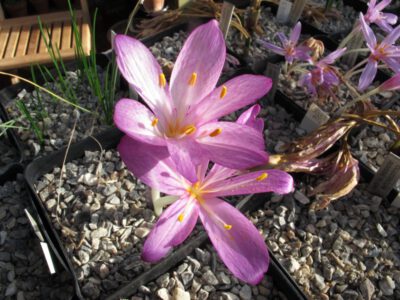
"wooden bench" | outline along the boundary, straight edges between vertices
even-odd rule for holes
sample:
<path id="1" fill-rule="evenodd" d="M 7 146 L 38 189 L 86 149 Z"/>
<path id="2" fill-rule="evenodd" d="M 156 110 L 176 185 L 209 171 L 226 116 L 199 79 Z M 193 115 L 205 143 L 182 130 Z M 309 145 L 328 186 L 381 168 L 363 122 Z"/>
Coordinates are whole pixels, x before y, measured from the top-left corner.
<path id="1" fill-rule="evenodd" d="M 51 58 L 48 52 L 38 24 L 38 16 L 39 16 L 44 27 L 49 29 L 50 36 L 46 38 L 53 44 L 54 49 L 58 47 L 61 57 L 65 60 L 74 59 L 75 55 L 75 39 L 72 28 L 71 16 L 69 11 L 62 11 L 38 15 L 15 18 L 6 19 L 0 15 L 0 70 L 5 70 L 21 68 L 29 66 L 33 64 L 45 64 L 51 62 Z M 91 47 L 90 16 L 86 0 L 80 0 L 81 8 L 75 11 L 76 20 L 80 30 L 83 49 L 87 55 L 90 53 Z"/>

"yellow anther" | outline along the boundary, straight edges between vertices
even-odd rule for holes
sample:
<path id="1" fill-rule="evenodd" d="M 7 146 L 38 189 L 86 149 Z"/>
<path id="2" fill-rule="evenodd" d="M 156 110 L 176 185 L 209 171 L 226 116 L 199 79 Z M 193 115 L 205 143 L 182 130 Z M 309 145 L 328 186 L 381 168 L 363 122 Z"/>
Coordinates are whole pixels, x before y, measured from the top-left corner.
<path id="1" fill-rule="evenodd" d="M 267 173 L 263 173 L 256 178 L 257 181 L 261 181 L 267 178 L 268 176 L 268 174 Z"/>
<path id="2" fill-rule="evenodd" d="M 227 230 L 230 230 L 232 227 L 232 225 L 226 224 L 224 224 L 224 228 Z"/>
<path id="3" fill-rule="evenodd" d="M 159 120 L 157 119 L 159 118 L 154 118 L 152 121 L 151 125 L 154 127 L 157 125 Z"/>
<path id="4" fill-rule="evenodd" d="M 166 85 L 166 79 L 164 73 L 161 73 L 159 76 L 159 84 L 161 87 L 165 87 Z"/>
<path id="5" fill-rule="evenodd" d="M 215 137 L 219 135 L 222 131 L 222 129 L 220 128 L 218 128 L 216 129 L 208 135 L 211 137 Z"/>
<path id="6" fill-rule="evenodd" d="M 184 132 L 186 135 L 190 135 L 191 134 L 194 132 L 195 132 L 196 128 L 194 125 L 189 125 L 184 128 Z"/>
<path id="7" fill-rule="evenodd" d="M 193 72 L 191 75 L 190 79 L 189 79 L 188 83 L 190 86 L 194 86 L 196 83 L 197 77 L 197 73 Z"/>
<path id="8" fill-rule="evenodd" d="M 184 218 L 184 214 L 182 212 L 180 215 L 179 213 L 178 220 L 180 222 L 182 222 Z"/>
<path id="9" fill-rule="evenodd" d="M 220 97 L 220 99 L 224 98 L 226 96 L 227 92 L 227 87 L 224 85 L 221 90 Z"/>

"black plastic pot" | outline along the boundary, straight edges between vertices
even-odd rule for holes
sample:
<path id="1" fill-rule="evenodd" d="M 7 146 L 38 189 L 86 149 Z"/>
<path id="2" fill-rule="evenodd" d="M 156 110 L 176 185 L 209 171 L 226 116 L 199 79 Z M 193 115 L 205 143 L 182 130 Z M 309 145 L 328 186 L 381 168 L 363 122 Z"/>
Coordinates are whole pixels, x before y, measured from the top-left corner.
<path id="1" fill-rule="evenodd" d="M 21 82 L 7 87 L 0 90 L 0 117 L 3 121 L 7 121 L 11 119 L 8 110 L 11 105 L 13 105 L 13 101 L 21 91 L 25 89 L 26 91 L 30 92 L 34 90 L 33 86 L 25 82 Z M 15 146 L 18 151 L 19 158 L 15 161 L 18 163 L 23 163 L 29 159 L 24 154 L 24 146 L 18 135 L 14 129 L 10 129 L 7 131 L 10 140 Z M 109 61 L 109 60 L 106 56 L 101 54 L 96 54 L 97 65 L 105 69 Z M 42 77 L 40 73 L 36 71 L 36 79 L 38 84 L 41 85 L 47 80 Z M 76 61 L 65 63 L 66 69 L 69 70 L 76 68 Z M 57 73 L 55 69 L 50 70 L 50 72 L 57 79 Z M 0 174 L 2 171 L 0 168 Z"/>
<path id="2" fill-rule="evenodd" d="M 32 202 L 38 213 L 39 219 L 46 233 L 46 238 L 50 244 L 55 245 L 52 248 L 57 258 L 59 258 L 61 264 L 65 265 L 73 277 L 75 283 L 76 295 L 79 299 L 83 299 L 78 281 L 75 275 L 73 267 L 58 234 L 53 227 L 46 209 L 36 192 L 34 185 L 40 177 L 50 171 L 55 167 L 61 167 L 65 154 L 65 149 L 53 153 L 49 156 L 40 158 L 34 161 L 28 165 L 25 171 L 25 178 L 32 196 Z M 140 286 L 155 279 L 175 266 L 180 262 L 196 248 L 205 243 L 207 239 L 207 235 L 203 232 L 188 242 L 179 247 L 169 256 L 161 262 L 155 265 L 149 270 L 145 272 L 137 278 L 132 278 L 131 282 L 107 298 L 108 299 L 118 299 L 129 296 L 135 293 Z M 271 253 L 271 264 L 268 274 L 273 276 L 276 286 L 290 299 L 307 299 L 290 276 Z M 92 151 L 99 150 L 99 146 L 93 138 L 88 138 L 71 146 L 66 159 L 66 162 L 83 156 L 86 151 Z M 111 129 L 95 137 L 101 144 L 103 149 L 108 149 L 115 148 L 123 134 L 118 129 Z M 265 194 L 254 197 L 249 201 L 239 203 L 238 207 L 243 211 L 251 210 L 254 204 L 261 204 L 269 194 Z"/>
<path id="3" fill-rule="evenodd" d="M 52 252 L 52 259 L 56 272 L 56 273 L 52 275 L 48 274 L 48 280 L 50 281 L 58 276 L 62 272 L 66 271 L 65 265 L 60 259 L 56 252 L 54 252 L 55 247 L 49 238 L 47 231 L 43 225 L 35 207 L 32 204 L 27 193 L 27 197 L 19 197 L 19 200 L 22 205 L 27 207 L 26 208 L 37 223 L 39 231 L 46 240 L 49 248 Z M 16 180 L 18 174 L 22 174 L 24 170 L 24 166 L 20 164 L 14 164 L 9 166 L 9 167 L 5 173 L 0 174 L 0 185 L 3 185 L 7 182 Z M 35 242 L 39 243 L 39 238 L 32 232 L 29 239 L 35 240 Z M 68 276 L 68 282 L 72 284 L 72 276 Z"/>
<path id="4" fill-rule="evenodd" d="M 12 147 L 13 147 L 16 153 L 16 156 L 14 160 L 9 164 L 2 167 L 0 167 L 0 176 L 4 175 L 2 174 L 7 174 L 8 171 L 13 169 L 15 165 L 22 163 L 24 159 L 24 155 L 23 152 L 22 147 L 18 139 L 14 130 L 15 129 L 9 128 L 5 134 Z M 6 99 L 7 95 L 7 89 L 5 89 L 0 91 L 0 118 L 3 122 L 7 122 L 9 120 L 5 111 L 1 104 L 2 100 L 2 99 Z"/>

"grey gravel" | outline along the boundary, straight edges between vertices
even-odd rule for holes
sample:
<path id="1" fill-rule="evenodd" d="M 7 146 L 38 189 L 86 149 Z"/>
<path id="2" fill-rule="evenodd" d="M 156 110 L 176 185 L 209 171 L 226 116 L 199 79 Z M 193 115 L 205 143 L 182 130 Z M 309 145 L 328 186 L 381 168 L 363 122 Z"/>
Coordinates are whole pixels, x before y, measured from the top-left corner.
<path id="1" fill-rule="evenodd" d="M 154 281 L 140 287 L 135 299 L 169 299 L 173 300 L 182 299 L 203 299 L 216 300 L 229 299 L 233 300 L 270 299 L 280 299 L 285 300 L 286 298 L 280 291 L 275 288 L 271 277 L 266 275 L 260 284 L 256 286 L 251 286 L 244 283 L 234 277 L 219 259 L 214 250 L 209 244 L 203 248 L 196 248 L 192 255 L 187 256 L 179 265 L 161 276 Z M 199 258 L 205 259 L 209 263 L 199 262 Z M 215 256 L 215 260 L 209 259 Z"/>
<path id="2" fill-rule="evenodd" d="M 65 271 L 60 268 L 55 275 L 50 275 L 37 237 L 34 233 L 26 216 L 24 210 L 26 208 L 30 209 L 29 202 L 22 175 L 20 173 L 15 181 L 8 181 L 0 186 L 0 210 L 3 214 L 0 220 L 0 299 L 34 300 L 39 299 L 71 299 L 73 292 L 72 280 Z"/>
<path id="3" fill-rule="evenodd" d="M 1 133 L 3 130 L 3 128 L 0 128 L 0 154 L 1 152 L 0 159 L 0 169 L 5 166 L 12 163 L 17 161 L 18 157 L 18 153 L 16 148 L 15 147 L 11 142 L 8 137 L 6 133 L 2 134 Z M 2 122 L 0 119 L 0 126 Z"/>

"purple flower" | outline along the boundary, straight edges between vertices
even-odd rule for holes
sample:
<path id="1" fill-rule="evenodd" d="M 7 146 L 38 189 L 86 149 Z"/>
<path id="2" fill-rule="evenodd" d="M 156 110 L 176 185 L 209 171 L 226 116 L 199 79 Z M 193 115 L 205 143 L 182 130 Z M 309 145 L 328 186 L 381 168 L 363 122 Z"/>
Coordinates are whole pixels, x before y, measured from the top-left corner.
<path id="1" fill-rule="evenodd" d="M 360 19 L 362 31 L 368 47 L 371 51 L 367 64 L 361 75 L 359 80 L 358 89 L 361 91 L 365 90 L 372 82 L 376 76 L 378 64 L 379 61 L 383 61 L 390 68 L 395 72 L 400 72 L 400 64 L 398 60 L 400 56 L 400 47 L 393 45 L 397 40 L 400 36 L 400 26 L 398 26 L 394 29 L 384 38 L 382 42 L 378 44 L 375 36 L 371 28 L 367 24 L 362 14 L 360 14 Z"/>
<path id="2" fill-rule="evenodd" d="M 126 136 L 122 138 L 118 149 L 125 164 L 138 178 L 148 185 L 168 195 L 174 195 L 176 200 L 163 213 L 144 243 L 142 254 L 143 259 L 150 262 L 156 262 L 168 254 L 173 247 L 179 245 L 189 236 L 196 224 L 199 217 L 220 257 L 225 264 L 236 277 L 250 284 L 256 284 L 260 282 L 268 268 L 269 260 L 268 250 L 263 238 L 253 224 L 239 210 L 217 197 L 252 193 L 273 192 L 281 194 L 285 194 L 293 191 L 293 178 L 282 170 L 269 170 L 250 172 L 244 172 L 226 168 L 216 164 L 208 171 L 208 162 L 204 162 L 195 169 L 196 181 L 191 181 L 186 174 L 178 171 L 166 148 L 141 142 Z M 239 118 L 238 123 L 258 131 L 262 129 L 262 125 L 256 117 L 260 107 L 252 107 Z"/>
<path id="3" fill-rule="evenodd" d="M 286 61 L 291 64 L 294 59 L 305 60 L 309 60 L 310 58 L 309 52 L 312 50 L 309 47 L 301 45 L 302 46 L 296 46 L 298 42 L 300 36 L 301 30 L 301 24 L 302 23 L 298 22 L 293 29 L 290 35 L 290 37 L 288 40 L 283 33 L 277 33 L 277 37 L 278 36 L 282 44 L 282 48 L 265 41 L 259 40 L 260 44 L 274 52 L 280 55 L 285 56 Z"/>
<path id="4" fill-rule="evenodd" d="M 340 79 L 337 77 L 335 69 L 329 65 L 334 63 L 336 59 L 343 55 L 347 48 L 341 48 L 329 54 L 329 55 L 315 63 L 315 67 L 313 69 L 301 76 L 299 83 L 302 86 L 306 86 L 309 92 L 314 95 L 318 94 L 317 89 L 321 89 L 325 91 L 329 91 L 333 87 L 339 85 Z"/>
<path id="5" fill-rule="evenodd" d="M 393 25 L 396 24 L 398 19 L 397 15 L 390 13 L 383 13 L 382 10 L 391 3 L 391 0 L 384 0 L 382 1 L 378 4 L 376 4 L 376 0 L 371 0 L 368 4 L 368 8 L 367 12 L 364 17 L 367 24 L 375 23 L 376 24 L 383 30 L 387 32 L 390 32 L 393 28 L 389 25 Z"/>
<path id="6" fill-rule="evenodd" d="M 218 80 L 225 62 L 226 50 L 225 42 L 217 21 L 213 20 L 199 27 L 188 37 L 174 65 L 169 86 L 158 62 L 144 44 L 135 39 L 122 35 L 117 35 L 115 39 L 117 61 L 120 71 L 130 85 L 134 87 L 149 108 L 135 100 L 123 99 L 116 104 L 114 118 L 115 125 L 133 139 L 165 148 L 176 164 L 179 172 L 190 174 L 189 178 L 196 181 L 195 166 L 209 160 L 230 168 L 243 169 L 265 163 L 267 155 L 264 151 L 263 134 L 248 126 L 230 122 L 217 122 L 218 119 L 256 101 L 270 90 L 272 82 L 268 77 L 253 75 L 241 75 L 216 88 L 216 84 Z"/>

